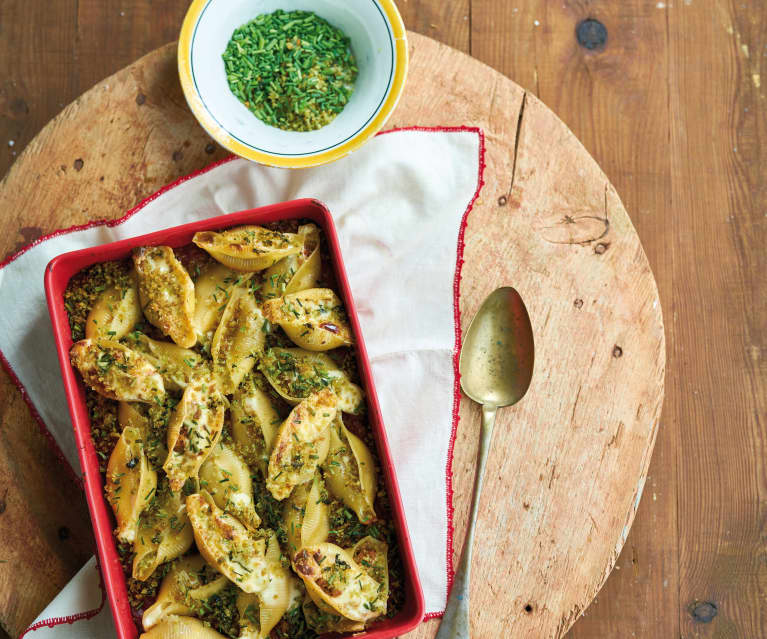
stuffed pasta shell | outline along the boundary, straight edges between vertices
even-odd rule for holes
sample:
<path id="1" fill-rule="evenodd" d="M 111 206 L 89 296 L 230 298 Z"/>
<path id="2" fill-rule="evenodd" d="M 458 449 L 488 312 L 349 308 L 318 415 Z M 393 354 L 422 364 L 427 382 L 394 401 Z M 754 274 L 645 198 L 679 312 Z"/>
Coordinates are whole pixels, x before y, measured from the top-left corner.
<path id="1" fill-rule="evenodd" d="M 93 339 L 107 339 L 118 340 L 130 332 L 142 318 L 135 273 L 131 272 L 123 285 L 114 285 L 103 291 L 94 304 L 87 317 L 85 325 L 85 337 Z"/>
<path id="2" fill-rule="evenodd" d="M 234 393 L 230 406 L 232 430 L 232 435 L 237 448 L 248 464 L 258 467 L 265 477 L 267 472 L 268 462 L 279 427 L 282 421 L 268 394 L 256 384 L 256 378 L 261 374 L 254 370 L 247 376 Z"/>
<path id="3" fill-rule="evenodd" d="M 388 544 L 371 536 L 366 536 L 357 542 L 351 550 L 353 559 L 360 565 L 365 572 L 379 584 L 379 593 L 378 600 L 382 610 L 382 614 L 386 613 L 387 604 L 389 593 Z"/>
<path id="4" fill-rule="evenodd" d="M 165 392 L 163 380 L 156 368 L 142 355 L 115 341 L 99 339 L 84 339 L 74 344 L 70 351 L 70 358 L 73 365 L 79 371 L 87 385 L 102 396 L 120 401 L 153 402 L 159 401 Z"/>
<path id="5" fill-rule="evenodd" d="M 351 552 L 330 543 L 323 543 L 298 550 L 293 559 L 293 568 L 302 579 L 311 598 L 316 602 L 321 602 L 346 618 L 355 621 L 365 623 L 379 616 L 385 611 L 386 601 L 382 601 L 383 585 L 371 577 L 353 558 Z"/>
<path id="6" fill-rule="evenodd" d="M 260 368 L 266 378 L 279 395 L 292 404 L 296 404 L 313 393 L 325 388 L 330 388 L 338 398 L 338 408 L 344 412 L 355 414 L 361 413 L 364 407 L 364 394 L 361 388 L 350 381 L 346 375 L 327 354 L 313 352 L 298 348 L 271 348 L 264 352 L 260 361 Z"/>
<path id="7" fill-rule="evenodd" d="M 171 615 L 186 616 L 194 614 L 196 610 L 202 608 L 206 600 L 221 591 L 230 583 L 228 579 L 209 566 L 201 555 L 190 555 L 175 562 L 161 583 L 155 602 L 143 612 L 142 625 L 146 631 Z"/>
<path id="8" fill-rule="evenodd" d="M 240 383 L 255 365 L 257 357 L 264 347 L 265 335 L 263 329 L 264 319 L 249 285 L 249 280 L 233 289 L 213 338 L 211 348 L 211 355 L 213 362 L 213 375 L 223 394 L 232 394 Z"/>
<path id="9" fill-rule="evenodd" d="M 209 344 L 226 306 L 231 290 L 241 276 L 236 272 L 217 262 L 211 262 L 201 273 L 194 283 L 195 293 L 195 307 L 193 319 L 193 324 L 200 343 Z"/>
<path id="10" fill-rule="evenodd" d="M 282 259 L 264 273 L 263 296 L 268 299 L 316 287 L 321 274 L 320 237 L 319 228 L 312 223 L 298 227 L 298 235 L 303 239 L 303 245 L 300 252 Z"/>
<path id="11" fill-rule="evenodd" d="M 240 617 L 240 639 L 266 639 L 294 601 L 297 590 L 297 580 L 288 567 L 283 564 L 279 545 L 276 534 L 272 533 L 269 538 L 265 557 L 270 577 L 268 585 L 260 592 L 256 593 L 241 592 L 237 598 L 237 606 Z"/>
<path id="12" fill-rule="evenodd" d="M 228 639 L 225 635 L 221 634 L 210 627 L 200 620 L 194 617 L 170 615 L 148 631 L 140 635 L 139 639 Z"/>
<path id="13" fill-rule="evenodd" d="M 296 406 L 279 429 L 269 461 L 266 486 L 274 498 L 280 501 L 288 497 L 296 485 L 309 481 L 327 455 L 329 442 L 329 428 L 337 412 L 336 403 L 338 398 L 330 391 L 325 389 L 308 397 Z"/>
<path id="14" fill-rule="evenodd" d="M 132 570 L 133 577 L 140 581 L 146 581 L 160 564 L 181 556 L 191 547 L 194 541 L 193 532 L 188 519 L 185 506 L 180 493 L 171 491 L 165 482 L 157 490 L 150 500 L 148 498 L 149 506 L 141 514 L 134 544 L 134 558 Z"/>
<path id="15" fill-rule="evenodd" d="M 193 238 L 193 243 L 210 254 L 213 258 L 225 266 L 240 272 L 252 272 L 266 269 L 287 256 L 300 253 L 304 242 L 297 234 L 276 232 L 259 226 L 241 226 L 221 232 L 206 231 L 196 233 Z"/>
<path id="16" fill-rule="evenodd" d="M 267 301 L 263 305 L 264 316 L 272 323 L 280 325 L 292 342 L 302 348 L 313 351 L 325 351 L 340 347 L 353 345 L 353 340 L 342 302 L 333 290 L 324 288 L 314 288 L 305 290 Z"/>
<path id="17" fill-rule="evenodd" d="M 357 632 L 365 629 L 365 624 L 359 621 L 355 621 L 346 618 L 339 614 L 321 600 L 315 602 L 307 592 L 302 605 L 302 610 L 306 623 L 312 630 L 318 634 L 353 632 Z"/>
<path id="18" fill-rule="evenodd" d="M 218 507 L 235 517 L 250 530 L 255 530 L 260 526 L 261 521 L 254 508 L 253 499 L 253 490 L 250 471 L 246 463 L 232 448 L 219 442 L 202 464 L 199 474 L 200 484 L 212 497 Z"/>
<path id="19" fill-rule="evenodd" d="M 195 301 L 194 285 L 190 276 L 176 257 L 172 248 L 165 246 L 140 247 L 133 252 L 133 259 L 138 279 L 138 290 L 143 312 L 147 320 L 180 346 L 190 348 L 196 344 L 196 335 L 193 324 Z"/>
<path id="20" fill-rule="evenodd" d="M 140 429 L 128 427 L 124 429 L 110 456 L 107 466 L 105 491 L 107 499 L 112 507 L 117 523 L 115 534 L 120 541 L 131 543 L 135 541 L 140 513 L 148 506 L 148 501 L 156 490 L 157 478 L 156 472 L 151 469 L 144 451 L 143 438 Z"/>
<path id="21" fill-rule="evenodd" d="M 149 361 L 153 364 L 163 378 L 165 388 L 170 391 L 182 391 L 195 377 L 208 372 L 208 367 L 204 359 L 193 350 L 181 347 L 171 342 L 155 340 L 140 332 L 131 332 L 124 340 L 129 347 L 141 353 Z"/>
<path id="22" fill-rule="evenodd" d="M 376 477 L 373 457 L 364 442 L 345 427 L 343 420 L 337 417 L 330 429 L 330 442 L 328 454 L 322 466 L 328 491 L 353 511 L 362 523 L 371 523 L 375 518 L 374 503 L 376 491 Z"/>
<path id="23" fill-rule="evenodd" d="M 250 593 L 260 593 L 268 586 L 270 579 L 269 567 L 266 558 L 266 542 L 262 536 L 256 536 L 235 518 L 217 507 L 212 497 L 205 491 L 187 497 L 186 504 L 196 543 L 199 550 L 208 563 L 244 591 Z"/>
<path id="24" fill-rule="evenodd" d="M 156 471 L 160 469 L 167 457 L 167 449 L 164 429 L 156 428 L 153 423 L 157 412 L 164 412 L 164 404 L 145 404 L 134 402 L 119 402 L 117 412 L 118 425 L 122 431 L 133 428 L 140 433 L 142 448 L 151 468 Z"/>
<path id="25" fill-rule="evenodd" d="M 295 488 L 283 507 L 283 522 L 287 537 L 288 550 L 291 555 L 303 547 L 317 544 L 327 541 L 330 528 L 330 519 L 327 495 L 321 475 L 318 471 L 312 480 Z"/>
<path id="26" fill-rule="evenodd" d="M 172 489 L 176 491 L 180 490 L 188 478 L 196 479 L 201 465 L 217 443 L 222 431 L 225 413 L 224 400 L 208 376 L 194 380 L 188 385 L 168 424 L 167 438 L 168 456 L 162 468 L 167 475 Z"/>

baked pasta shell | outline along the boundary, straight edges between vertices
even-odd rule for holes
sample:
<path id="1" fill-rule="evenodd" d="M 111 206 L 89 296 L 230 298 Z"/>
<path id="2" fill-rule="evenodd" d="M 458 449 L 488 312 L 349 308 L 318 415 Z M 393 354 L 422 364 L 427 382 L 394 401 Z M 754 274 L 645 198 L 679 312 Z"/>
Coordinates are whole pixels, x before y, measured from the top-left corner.
<path id="1" fill-rule="evenodd" d="M 280 427 L 269 462 L 266 486 L 274 498 L 280 501 L 288 497 L 296 486 L 310 480 L 327 454 L 329 442 L 329 427 L 337 412 L 336 404 L 337 398 L 332 392 L 326 389 L 312 395 L 297 405 Z"/>
<path id="2" fill-rule="evenodd" d="M 190 478 L 196 479 L 201 465 L 217 443 L 222 431 L 225 413 L 224 400 L 209 377 L 196 379 L 188 385 L 168 424 L 167 436 L 168 456 L 163 466 L 172 490 L 180 491 L 186 480 Z"/>
<path id="3" fill-rule="evenodd" d="M 350 381 L 346 375 L 327 354 L 308 351 L 300 348 L 270 348 L 260 358 L 260 369 L 275 391 L 289 403 L 295 405 L 313 393 L 326 388 L 331 389 L 337 397 L 339 410 L 352 414 L 360 414 L 364 408 L 364 394 L 361 388 Z"/>
<path id="4" fill-rule="evenodd" d="M 235 518 L 217 507 L 212 497 L 205 490 L 187 497 L 186 502 L 188 515 L 191 522 L 197 547 L 208 563 L 245 592 L 256 593 L 263 591 L 270 581 L 269 567 L 265 556 L 266 546 L 265 539 L 257 537 Z"/>
<path id="5" fill-rule="evenodd" d="M 321 274 L 320 235 L 319 228 L 313 224 L 299 226 L 298 233 L 303 239 L 302 250 L 298 253 L 282 259 L 264 273 L 263 295 L 267 299 L 316 287 Z"/>
<path id="6" fill-rule="evenodd" d="M 85 383 L 102 396 L 119 401 L 132 401 L 150 403 L 158 401 L 165 393 L 164 382 L 158 371 L 144 356 L 116 341 L 99 339 L 84 339 L 74 344 L 70 351 L 70 359 L 73 366 L 78 369 Z"/>
<path id="7" fill-rule="evenodd" d="M 230 581 L 210 567 L 201 555 L 190 555 L 175 562 L 168 573 L 163 579 L 154 603 L 143 612 L 142 623 L 144 630 L 148 630 L 170 615 L 188 616 L 193 614 L 208 598 L 224 589 Z M 203 576 L 207 577 L 207 583 L 203 583 Z"/>
<path id="8" fill-rule="evenodd" d="M 315 288 L 289 294 L 263 303 L 263 315 L 272 323 L 279 325 L 294 344 L 309 351 L 326 351 L 343 346 L 349 346 L 354 344 L 350 329 L 341 300 L 332 289 L 322 288 Z"/>
<path id="9" fill-rule="evenodd" d="M 117 523 L 115 534 L 120 541 L 130 543 L 135 541 L 139 518 L 157 487 L 157 473 L 150 468 L 144 449 L 142 432 L 136 428 L 125 428 L 111 453 L 106 472 L 105 493 L 114 513 Z"/>
<path id="10" fill-rule="evenodd" d="M 303 240 L 296 234 L 275 232 L 259 226 L 240 226 L 223 232 L 204 231 L 196 233 L 193 238 L 194 244 L 207 252 L 216 260 L 227 267 L 240 272 L 252 272 L 266 269 L 287 256 L 299 253 L 303 246 Z"/>
<path id="11" fill-rule="evenodd" d="M 353 621 L 365 623 L 381 615 L 384 608 L 380 599 L 382 586 L 366 573 L 361 566 L 354 561 L 351 552 L 330 543 L 323 543 L 298 550 L 293 559 L 293 568 L 302 579 L 310 596 L 315 601 L 320 601 L 344 617 Z"/>
<path id="12" fill-rule="evenodd" d="M 118 340 L 130 332 L 142 318 L 135 273 L 129 274 L 127 286 L 121 287 L 115 285 L 102 292 L 95 302 L 86 320 L 85 331 L 85 338 L 98 339 L 100 338 Z"/>
<path id="13" fill-rule="evenodd" d="M 216 505 L 236 518 L 247 528 L 254 531 L 260 526 L 261 520 L 254 508 L 252 483 L 250 470 L 247 464 L 232 448 L 220 442 L 214 446 L 212 451 L 202 464 L 199 474 L 200 486 L 208 491 L 213 498 Z"/>
<path id="14" fill-rule="evenodd" d="M 330 493 L 355 512 L 361 523 L 371 523 L 375 518 L 374 503 L 376 491 L 376 477 L 373 456 L 363 441 L 347 429 L 340 418 L 336 418 L 330 429 L 330 444 L 328 454 L 322 466 L 327 487 Z"/>
<path id="15" fill-rule="evenodd" d="M 139 639 L 226 639 L 228 638 L 217 632 L 195 617 L 170 615 L 148 631 L 140 635 Z"/>
<path id="16" fill-rule="evenodd" d="M 193 324 L 195 304 L 195 289 L 190 276 L 176 257 L 172 248 L 165 246 L 153 246 L 134 249 L 133 260 L 137 275 L 139 296 L 143 312 L 147 320 L 180 346 L 190 348 L 194 346 L 197 339 Z"/>

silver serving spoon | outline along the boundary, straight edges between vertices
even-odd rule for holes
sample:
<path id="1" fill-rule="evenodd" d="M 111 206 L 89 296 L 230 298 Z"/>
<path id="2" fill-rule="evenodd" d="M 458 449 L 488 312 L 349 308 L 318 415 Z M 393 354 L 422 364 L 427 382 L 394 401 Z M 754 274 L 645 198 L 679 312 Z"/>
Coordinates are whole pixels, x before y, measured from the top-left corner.
<path id="1" fill-rule="evenodd" d="M 526 308 L 518 292 L 509 286 L 496 290 L 484 301 L 470 325 L 461 351 L 459 368 L 462 388 L 466 395 L 482 405 L 482 421 L 479 457 L 466 542 L 447 605 L 436 639 L 470 639 L 469 608 L 470 571 L 476 520 L 483 479 L 497 408 L 514 404 L 521 400 L 530 385 L 534 363 L 534 344 L 532 328 Z"/>

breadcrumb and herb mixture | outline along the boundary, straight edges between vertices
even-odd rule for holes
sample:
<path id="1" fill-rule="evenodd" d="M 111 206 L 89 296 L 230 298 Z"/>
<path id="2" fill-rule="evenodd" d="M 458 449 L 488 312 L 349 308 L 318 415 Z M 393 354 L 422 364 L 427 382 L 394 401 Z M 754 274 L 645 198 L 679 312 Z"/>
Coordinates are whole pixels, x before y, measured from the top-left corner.
<path id="1" fill-rule="evenodd" d="M 115 537 L 136 622 L 146 639 L 172 634 L 180 636 L 205 629 L 210 635 L 240 639 L 310 639 L 327 632 L 356 632 L 398 612 L 403 604 L 402 566 L 356 365 L 353 341 L 342 303 L 335 293 L 332 272 L 319 228 L 296 221 L 198 234 L 191 246 L 138 248 L 130 259 L 93 265 L 72 277 L 64 296 L 74 343 L 70 357 L 84 378 L 93 441 L 105 482 L 105 496 L 116 517 Z M 284 15 L 278 18 L 287 36 L 316 24 L 313 18 Z M 323 28 L 314 32 L 321 42 L 333 32 Z M 307 62 L 303 55 L 295 57 L 301 70 Z"/>

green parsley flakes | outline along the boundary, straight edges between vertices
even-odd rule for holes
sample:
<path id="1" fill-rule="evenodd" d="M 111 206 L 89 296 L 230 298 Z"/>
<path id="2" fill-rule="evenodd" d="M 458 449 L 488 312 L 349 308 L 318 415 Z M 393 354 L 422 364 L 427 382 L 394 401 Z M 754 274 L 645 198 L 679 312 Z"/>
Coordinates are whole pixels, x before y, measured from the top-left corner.
<path id="1" fill-rule="evenodd" d="M 278 10 L 270 14 L 263 14 L 235 30 L 223 55 L 228 84 L 234 95 L 265 124 L 285 130 L 300 131 L 316 130 L 330 123 L 343 109 L 352 95 L 358 70 L 348 37 L 340 30 L 311 12 Z"/>

